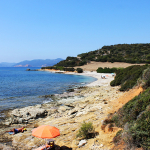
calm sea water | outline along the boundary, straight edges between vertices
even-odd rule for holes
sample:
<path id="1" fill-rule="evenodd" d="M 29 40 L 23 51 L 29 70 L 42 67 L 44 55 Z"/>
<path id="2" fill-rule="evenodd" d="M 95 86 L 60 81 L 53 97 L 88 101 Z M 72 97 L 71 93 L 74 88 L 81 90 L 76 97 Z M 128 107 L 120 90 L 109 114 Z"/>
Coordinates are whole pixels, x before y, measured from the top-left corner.
<path id="1" fill-rule="evenodd" d="M 0 70 L 0 112 L 4 110 L 18 108 L 33 105 L 45 103 L 51 101 L 51 99 L 46 99 L 40 96 L 52 94 L 59 94 L 65 92 L 66 92 L 66 90 L 70 88 L 74 88 L 82 85 L 82 86 L 88 83 L 95 81 L 97 79 L 90 77 L 73 75 L 61 74 L 53 73 L 42 71 L 26 71 L 27 68 L 3 67 L 1 67 Z M 37 69 L 41 69 L 39 68 L 29 68 L 32 70 Z"/>

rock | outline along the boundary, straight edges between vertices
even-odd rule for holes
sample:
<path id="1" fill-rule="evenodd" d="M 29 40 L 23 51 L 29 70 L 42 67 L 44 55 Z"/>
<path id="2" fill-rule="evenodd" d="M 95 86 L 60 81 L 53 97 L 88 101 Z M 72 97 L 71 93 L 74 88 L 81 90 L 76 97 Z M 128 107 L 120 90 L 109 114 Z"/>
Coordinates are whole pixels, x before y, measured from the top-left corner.
<path id="1" fill-rule="evenodd" d="M 78 106 L 68 112 L 68 115 L 72 115 L 77 113 L 80 109 Z"/>
<path id="2" fill-rule="evenodd" d="M 80 104 L 79 102 L 79 106 L 82 110 L 83 109 L 88 105 L 85 103 Z"/>
<path id="3" fill-rule="evenodd" d="M 75 114 L 68 116 L 69 119 L 71 119 L 75 117 L 77 115 Z"/>
<path id="4" fill-rule="evenodd" d="M 75 115 L 78 117 L 84 115 L 88 113 L 88 111 L 80 111 Z"/>
<path id="5" fill-rule="evenodd" d="M 36 106 L 31 106 L 19 109 L 16 109 L 12 111 L 10 115 L 11 115 L 10 120 L 8 120 L 6 121 L 13 124 L 22 123 L 28 123 L 28 121 L 31 122 L 28 120 L 39 119 L 37 118 L 42 118 L 48 115 L 48 111 L 40 107 L 42 106 L 38 105 Z"/>
<path id="6" fill-rule="evenodd" d="M 58 113 L 58 110 L 55 108 L 48 110 L 48 116 L 49 116 L 55 113 Z"/>
<path id="7" fill-rule="evenodd" d="M 58 112 L 61 113 L 67 111 L 65 110 L 70 110 L 71 108 L 72 107 L 65 106 L 61 106 L 58 108 Z"/>
<path id="8" fill-rule="evenodd" d="M 19 124 L 23 123 L 23 118 L 19 118 L 18 121 Z"/>
<path id="9" fill-rule="evenodd" d="M 9 121 L 5 121 L 4 124 L 7 125 L 7 126 L 11 124 L 11 122 Z"/>
<path id="10" fill-rule="evenodd" d="M 76 144 L 76 140 L 73 140 L 71 144 L 71 147 L 75 149 L 75 148 L 79 148 L 78 147 Z"/>
<path id="11" fill-rule="evenodd" d="M 70 92 L 74 92 L 74 89 L 69 89 L 66 91 Z"/>
<path id="12" fill-rule="evenodd" d="M 4 144 L 0 144 L 0 149 L 5 150 L 15 150 L 9 146 L 8 146 Z"/>
<path id="13" fill-rule="evenodd" d="M 78 147 L 80 147 L 86 144 L 88 142 L 85 140 L 81 140 L 78 145 Z"/>
<path id="14" fill-rule="evenodd" d="M 30 71 L 30 69 L 26 69 L 26 71 Z"/>

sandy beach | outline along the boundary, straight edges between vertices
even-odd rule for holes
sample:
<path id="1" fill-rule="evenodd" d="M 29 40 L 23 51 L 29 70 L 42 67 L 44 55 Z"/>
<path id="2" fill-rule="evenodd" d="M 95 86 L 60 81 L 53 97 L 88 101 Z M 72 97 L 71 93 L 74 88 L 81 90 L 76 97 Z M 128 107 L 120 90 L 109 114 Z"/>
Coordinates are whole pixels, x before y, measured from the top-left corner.
<path id="1" fill-rule="evenodd" d="M 108 116 L 116 111 L 135 96 L 139 94 L 143 90 L 140 88 L 136 88 L 126 92 L 119 92 L 119 86 L 115 87 L 111 87 L 110 82 L 115 78 L 110 74 L 104 74 L 96 73 L 96 71 L 85 71 L 81 74 L 77 73 L 68 73 L 66 74 L 84 75 L 93 77 L 97 79 L 96 81 L 91 83 L 84 87 L 77 89 L 73 92 L 71 92 L 66 96 L 67 93 L 62 94 L 57 103 L 49 103 L 40 105 L 25 107 L 27 108 L 16 109 L 10 112 L 10 118 L 14 117 L 13 122 L 6 128 L 1 128 L 0 132 L 2 136 L 1 139 L 7 139 L 12 140 L 13 149 L 15 147 L 20 148 L 25 150 L 28 149 L 34 149 L 40 146 L 45 143 L 44 139 L 37 138 L 32 136 L 32 131 L 34 128 L 44 124 L 45 125 L 49 125 L 57 127 L 60 131 L 60 136 L 55 138 L 55 144 L 60 147 L 64 146 L 73 150 L 92 150 L 96 149 L 102 150 L 106 149 L 109 150 L 114 146 L 112 142 L 113 138 L 120 129 L 114 126 L 110 131 L 109 126 L 104 129 L 101 128 L 103 122 Z M 92 122 L 95 129 L 96 137 L 86 140 L 86 144 L 80 148 L 78 145 L 81 139 L 76 138 L 79 129 L 83 121 Z M 13 127 L 19 127 L 25 125 L 20 122 L 23 121 L 27 121 L 26 124 L 27 132 L 21 133 L 14 135 L 5 134 L 4 131 L 9 129 Z M 106 80 L 101 78 L 102 74 L 106 76 Z M 5 122 L 9 124 L 10 119 Z M 5 146 L 0 144 L 0 148 Z M 40 114 L 38 118 L 35 115 Z M 26 115 L 30 112 L 30 116 Z M 50 70 L 43 70 L 46 71 L 52 71 Z"/>
<path id="2" fill-rule="evenodd" d="M 41 70 L 40 68 L 40 71 L 48 71 L 54 73 L 61 73 L 66 74 L 77 75 L 88 76 L 96 78 L 97 80 L 85 86 L 108 86 L 113 79 L 114 81 L 114 75 L 113 77 L 111 73 L 98 73 L 95 71 L 85 71 L 82 73 L 70 72 L 60 71 L 49 69 L 43 69 Z M 102 76 L 105 76 L 105 79 L 102 79 Z"/>
<path id="3" fill-rule="evenodd" d="M 96 78 L 97 80 L 85 86 L 108 86 L 113 79 L 114 81 L 114 75 L 113 77 L 111 73 L 98 73 L 95 71 L 90 72 L 92 71 L 85 71 L 82 73 L 77 73 L 71 72 L 70 73 L 68 72 L 64 74 L 68 74 L 77 75 L 90 76 Z M 102 79 L 102 76 L 105 76 L 105 79 Z"/>

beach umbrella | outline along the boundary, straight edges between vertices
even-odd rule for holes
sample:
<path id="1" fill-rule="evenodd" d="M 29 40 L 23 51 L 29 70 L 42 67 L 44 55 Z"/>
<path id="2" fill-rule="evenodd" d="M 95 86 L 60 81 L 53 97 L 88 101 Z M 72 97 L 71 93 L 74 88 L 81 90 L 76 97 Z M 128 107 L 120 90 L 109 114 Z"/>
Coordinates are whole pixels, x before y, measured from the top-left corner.
<path id="1" fill-rule="evenodd" d="M 60 135 L 59 129 L 53 126 L 47 125 L 43 125 L 38 127 L 34 129 L 33 128 L 32 135 L 39 138 L 48 139 L 54 138 Z"/>

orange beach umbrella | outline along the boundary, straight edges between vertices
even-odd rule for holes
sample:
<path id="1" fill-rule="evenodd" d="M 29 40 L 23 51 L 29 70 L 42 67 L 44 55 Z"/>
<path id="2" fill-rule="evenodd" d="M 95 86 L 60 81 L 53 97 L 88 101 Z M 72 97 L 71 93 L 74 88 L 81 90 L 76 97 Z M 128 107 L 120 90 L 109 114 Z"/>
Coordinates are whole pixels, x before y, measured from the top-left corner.
<path id="1" fill-rule="evenodd" d="M 32 135 L 36 137 L 43 138 L 48 138 L 46 139 L 54 138 L 60 135 L 59 129 L 55 127 L 48 125 L 44 125 L 40 126 L 36 128 L 32 131 Z"/>

